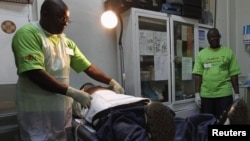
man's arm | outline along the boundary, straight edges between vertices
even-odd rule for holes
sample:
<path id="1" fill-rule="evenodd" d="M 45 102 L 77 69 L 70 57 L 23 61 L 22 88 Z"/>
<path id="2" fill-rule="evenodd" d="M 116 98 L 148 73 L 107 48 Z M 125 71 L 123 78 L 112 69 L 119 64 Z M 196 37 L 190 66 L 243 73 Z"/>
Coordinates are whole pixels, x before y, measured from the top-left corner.
<path id="1" fill-rule="evenodd" d="M 43 89 L 48 91 L 57 93 L 71 97 L 78 102 L 84 107 L 86 108 L 89 107 L 91 99 L 92 99 L 90 95 L 87 93 L 74 88 L 67 85 L 55 79 L 55 78 L 45 71 L 40 69 L 36 69 L 38 70 L 32 70 L 25 72 L 28 75 L 29 79 Z"/>
<path id="2" fill-rule="evenodd" d="M 235 94 L 239 94 L 239 90 L 238 81 L 238 75 L 233 75 L 235 76 L 231 76 L 231 83 L 233 87 Z"/>
<path id="3" fill-rule="evenodd" d="M 202 75 L 196 74 L 194 74 L 195 82 L 195 91 L 196 93 L 200 93 L 200 89 L 202 80 Z"/>
<path id="4" fill-rule="evenodd" d="M 92 64 L 91 65 L 91 66 L 84 71 L 86 74 L 95 80 L 103 83 L 108 85 L 112 78 L 111 78 L 108 76 L 98 68 Z"/>
<path id="5" fill-rule="evenodd" d="M 65 84 L 58 81 L 53 77 L 45 71 L 40 69 L 36 69 L 38 70 L 31 70 L 23 73 L 27 74 L 27 75 L 31 81 L 32 81 L 42 88 L 48 91 L 49 91 L 62 94 L 66 94 L 66 93 L 68 86 Z"/>
<path id="6" fill-rule="evenodd" d="M 98 68 L 92 64 L 91 66 L 84 71 L 87 75 L 96 80 L 103 83 L 108 85 L 112 87 L 113 91 L 114 91 L 119 94 L 124 94 L 124 89 L 117 81 L 113 79 L 108 76 Z"/>

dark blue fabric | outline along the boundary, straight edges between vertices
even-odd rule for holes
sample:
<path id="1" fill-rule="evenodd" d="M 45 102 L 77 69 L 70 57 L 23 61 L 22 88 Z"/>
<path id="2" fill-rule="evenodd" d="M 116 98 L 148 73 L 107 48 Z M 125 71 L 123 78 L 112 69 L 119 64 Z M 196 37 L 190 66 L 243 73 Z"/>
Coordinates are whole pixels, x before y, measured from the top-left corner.
<path id="1" fill-rule="evenodd" d="M 207 135 L 208 125 L 214 124 L 216 122 L 216 118 L 211 114 L 195 114 L 195 115 L 185 118 L 186 119 L 182 118 L 175 117 L 176 128 L 176 132 L 175 141 L 207 141 Z"/>
<path id="2" fill-rule="evenodd" d="M 100 141 L 149 141 L 146 130 L 144 111 L 144 106 L 135 106 L 137 107 L 132 107 L 111 111 L 111 113 L 107 115 L 102 117 L 98 123 L 95 128 L 97 132 L 96 138 L 98 135 Z M 174 118 L 176 126 L 176 132 L 175 141 L 207 141 L 208 125 L 212 125 L 216 122 L 216 118 L 211 114 L 196 114 L 186 118 L 182 118 L 176 117 Z M 93 136 L 93 133 L 84 133 L 81 131 L 84 134 L 80 136 Z M 85 140 L 88 141 L 93 141 L 91 140 Z"/>
<path id="3" fill-rule="evenodd" d="M 225 96 L 227 97 L 213 98 L 201 98 L 201 113 L 208 113 L 212 114 L 217 118 L 219 118 L 220 115 L 222 115 L 223 111 L 228 109 L 227 108 L 233 103 L 233 97 L 231 96 Z"/>
<path id="4" fill-rule="evenodd" d="M 100 137 L 100 141 L 148 141 L 147 133 L 146 129 L 144 111 L 144 106 L 134 106 L 136 107 L 131 107 L 112 111 L 107 115 L 100 118 L 98 123 L 96 126 L 97 136 Z"/>

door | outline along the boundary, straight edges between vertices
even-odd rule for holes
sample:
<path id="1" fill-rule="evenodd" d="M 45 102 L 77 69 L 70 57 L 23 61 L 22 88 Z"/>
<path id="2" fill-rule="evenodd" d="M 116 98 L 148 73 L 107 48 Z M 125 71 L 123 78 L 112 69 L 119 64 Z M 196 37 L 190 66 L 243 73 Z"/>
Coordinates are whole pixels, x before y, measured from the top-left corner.
<path id="1" fill-rule="evenodd" d="M 192 101 L 194 100 L 195 88 L 195 84 L 194 79 L 192 74 L 193 64 L 194 66 L 195 57 L 197 53 L 198 45 L 198 21 L 194 19 L 191 19 L 178 16 L 171 15 L 170 22 L 171 20 L 171 56 L 172 78 L 172 82 L 173 86 L 172 93 L 176 95 L 173 96 L 173 103 L 183 103 L 188 101 Z"/>

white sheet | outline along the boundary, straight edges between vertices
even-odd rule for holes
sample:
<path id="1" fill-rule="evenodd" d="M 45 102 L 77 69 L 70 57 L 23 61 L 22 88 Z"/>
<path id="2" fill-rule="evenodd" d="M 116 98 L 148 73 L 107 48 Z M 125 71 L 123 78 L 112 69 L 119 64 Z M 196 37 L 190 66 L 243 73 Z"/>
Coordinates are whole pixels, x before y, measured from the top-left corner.
<path id="1" fill-rule="evenodd" d="M 94 116 L 95 115 L 100 112 L 106 109 L 117 106 L 125 104 L 132 103 L 145 100 L 151 101 L 147 98 L 137 97 L 129 95 L 120 94 L 116 94 L 116 93 L 110 90 L 99 90 L 92 94 L 93 99 L 92 99 L 90 108 L 88 109 L 82 109 L 81 113 L 86 120 L 91 123 Z"/>

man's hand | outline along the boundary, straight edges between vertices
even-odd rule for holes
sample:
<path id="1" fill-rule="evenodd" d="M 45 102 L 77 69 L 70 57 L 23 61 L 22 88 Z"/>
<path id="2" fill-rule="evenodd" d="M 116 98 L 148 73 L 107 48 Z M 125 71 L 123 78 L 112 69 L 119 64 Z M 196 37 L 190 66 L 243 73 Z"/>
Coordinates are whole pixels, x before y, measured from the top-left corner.
<path id="1" fill-rule="evenodd" d="M 124 90 L 120 84 L 116 81 L 113 79 L 109 82 L 109 86 L 111 86 L 112 90 L 119 94 L 124 94 Z"/>
<path id="2" fill-rule="evenodd" d="M 239 94 L 235 94 L 234 96 L 234 100 L 240 99 L 241 97 L 241 95 Z"/>
<path id="3" fill-rule="evenodd" d="M 82 107 L 80 103 L 74 100 L 73 104 L 72 105 L 72 109 L 73 115 L 78 117 L 83 118 L 83 114 L 82 116 L 81 113 Z"/>
<path id="4" fill-rule="evenodd" d="M 66 94 L 66 95 L 71 97 L 76 101 L 80 103 L 84 108 L 88 108 L 90 105 L 90 104 L 92 97 L 87 93 L 83 91 L 76 89 L 72 87 L 68 87 Z"/>
<path id="5" fill-rule="evenodd" d="M 201 108 L 201 102 L 200 93 L 195 93 L 195 101 L 198 107 Z"/>

